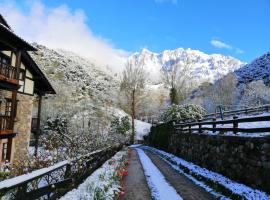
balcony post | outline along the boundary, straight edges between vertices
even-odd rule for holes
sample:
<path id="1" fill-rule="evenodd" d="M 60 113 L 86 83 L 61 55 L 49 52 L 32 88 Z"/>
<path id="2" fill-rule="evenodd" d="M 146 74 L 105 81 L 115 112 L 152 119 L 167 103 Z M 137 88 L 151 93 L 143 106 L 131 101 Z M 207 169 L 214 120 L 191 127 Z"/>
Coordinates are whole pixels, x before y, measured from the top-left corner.
<path id="1" fill-rule="evenodd" d="M 37 130 L 35 134 L 35 150 L 34 155 L 37 156 L 38 152 L 38 147 L 40 132 L 40 124 L 41 112 L 42 100 L 42 96 L 40 93 L 38 96 L 38 109 L 37 124 Z"/>

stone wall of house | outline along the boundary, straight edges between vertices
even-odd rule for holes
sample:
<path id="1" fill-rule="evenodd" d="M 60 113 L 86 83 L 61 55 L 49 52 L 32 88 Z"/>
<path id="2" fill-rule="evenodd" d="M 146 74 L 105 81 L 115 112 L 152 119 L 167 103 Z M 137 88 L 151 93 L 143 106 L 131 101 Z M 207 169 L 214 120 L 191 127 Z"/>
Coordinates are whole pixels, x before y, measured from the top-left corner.
<path id="1" fill-rule="evenodd" d="M 224 175 L 234 180 L 245 184 L 255 188 L 261 189 L 269 193 L 270 193 L 270 137 L 240 137 L 216 135 L 216 136 L 211 135 L 189 134 L 171 134 L 167 151 L 168 151 L 186 160 L 206 168 Z"/>
<path id="2" fill-rule="evenodd" d="M 28 149 L 30 140 L 31 128 L 32 113 L 33 105 L 33 96 L 18 94 L 17 97 L 18 102 L 17 107 L 17 114 L 15 120 L 14 132 L 17 133 L 17 134 L 13 141 L 13 163 L 19 162 L 25 158 L 28 154 Z"/>

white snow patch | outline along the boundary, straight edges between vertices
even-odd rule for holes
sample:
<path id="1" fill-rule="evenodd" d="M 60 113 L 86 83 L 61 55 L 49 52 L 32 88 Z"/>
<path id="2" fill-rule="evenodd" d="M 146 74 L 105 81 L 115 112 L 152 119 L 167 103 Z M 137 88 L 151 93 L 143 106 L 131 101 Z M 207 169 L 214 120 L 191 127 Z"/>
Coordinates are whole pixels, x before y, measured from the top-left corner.
<path id="1" fill-rule="evenodd" d="M 152 194 L 155 200 L 169 200 L 167 199 L 176 200 L 182 200 L 182 199 L 177 193 L 173 187 L 165 180 L 165 178 L 155 165 L 152 162 L 149 158 L 144 152 L 143 150 L 137 148 L 136 150 L 137 150 L 139 157 L 143 167 L 146 178 Z"/>
<path id="2" fill-rule="evenodd" d="M 136 140 L 143 140 L 143 136 L 145 136 L 149 134 L 151 126 L 153 126 L 149 123 L 147 123 L 139 120 L 135 120 L 135 128 Z"/>

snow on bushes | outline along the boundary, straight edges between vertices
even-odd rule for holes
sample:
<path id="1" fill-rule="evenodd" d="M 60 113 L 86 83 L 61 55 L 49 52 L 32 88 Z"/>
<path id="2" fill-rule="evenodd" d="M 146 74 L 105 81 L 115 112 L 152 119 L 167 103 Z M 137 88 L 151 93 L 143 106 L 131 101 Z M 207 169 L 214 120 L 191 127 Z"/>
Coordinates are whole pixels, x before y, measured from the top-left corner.
<path id="1" fill-rule="evenodd" d="M 192 104 L 181 105 L 177 105 L 173 104 L 170 108 L 163 113 L 161 117 L 163 121 L 179 120 L 192 119 L 201 119 L 206 113 L 205 109 L 202 107 L 198 105 Z"/>
<path id="2" fill-rule="evenodd" d="M 127 167 L 129 163 L 129 158 L 130 154 L 126 148 L 116 154 L 110 159 L 107 161 L 98 169 L 81 184 L 78 188 L 73 190 L 69 192 L 60 199 L 63 200 L 80 200 L 85 199 L 94 200 L 112 200 L 124 194 L 123 178 L 127 173 Z"/>
<path id="3" fill-rule="evenodd" d="M 124 135 L 128 133 L 131 128 L 131 124 L 128 116 L 123 116 L 125 117 L 114 117 L 111 122 L 110 129 L 110 130 L 112 133 L 116 133 Z"/>

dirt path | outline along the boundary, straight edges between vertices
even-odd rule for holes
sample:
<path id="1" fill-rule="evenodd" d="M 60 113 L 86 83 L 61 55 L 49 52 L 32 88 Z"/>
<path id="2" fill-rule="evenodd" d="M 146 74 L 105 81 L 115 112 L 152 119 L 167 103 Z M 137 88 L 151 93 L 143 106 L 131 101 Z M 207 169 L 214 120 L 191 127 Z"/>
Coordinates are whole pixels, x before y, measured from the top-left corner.
<path id="1" fill-rule="evenodd" d="M 145 152 L 147 155 L 151 160 L 158 168 L 161 172 L 166 178 L 167 181 L 171 184 L 184 200 L 199 200 L 197 199 L 204 200 L 210 200 L 215 199 L 212 195 L 207 192 L 202 188 L 196 185 L 190 180 L 186 177 L 184 175 L 180 174 L 176 171 L 168 164 L 158 156 L 149 151 L 145 150 Z"/>
<path id="2" fill-rule="evenodd" d="M 147 184 L 145 176 L 138 156 L 136 150 L 132 149 L 132 151 L 130 163 L 128 170 L 128 175 L 124 178 L 126 191 L 124 196 L 119 199 L 123 200 L 151 200 L 151 194 Z"/>

